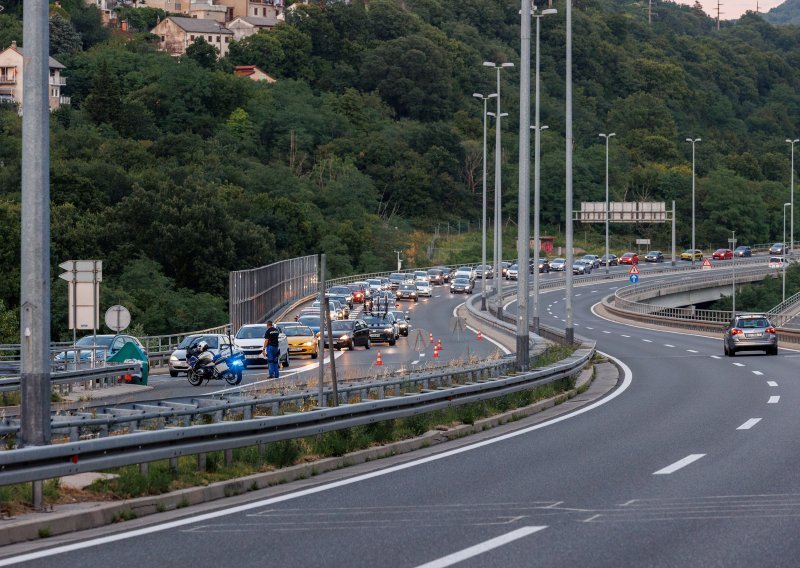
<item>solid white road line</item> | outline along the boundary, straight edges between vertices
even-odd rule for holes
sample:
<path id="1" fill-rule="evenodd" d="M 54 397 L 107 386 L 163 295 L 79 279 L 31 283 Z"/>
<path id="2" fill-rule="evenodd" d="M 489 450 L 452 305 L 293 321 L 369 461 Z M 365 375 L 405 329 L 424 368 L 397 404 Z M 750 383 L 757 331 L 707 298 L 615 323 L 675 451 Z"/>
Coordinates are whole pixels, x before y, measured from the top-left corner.
<path id="1" fill-rule="evenodd" d="M 503 351 L 506 355 L 511 353 L 511 351 L 497 341 L 493 339 L 487 335 L 483 334 L 484 339 L 490 342 Z M 468 325 L 467 324 L 466 328 L 474 333 L 478 334 L 478 330 Z"/>
<path id="2" fill-rule="evenodd" d="M 740 367 L 744 367 L 746 365 L 739 363 L 733 363 L 734 366 Z"/>
<path id="3" fill-rule="evenodd" d="M 775 404 L 779 402 L 780 398 L 780 396 L 770 396 L 769 400 L 768 401 L 769 404 Z"/>
<path id="4" fill-rule="evenodd" d="M 775 381 L 767 381 L 768 386 L 773 387 L 777 387 L 778 385 L 779 384 Z"/>
<path id="5" fill-rule="evenodd" d="M 94 539 L 12 557 L 0 560 L 0 567 L 52 556 L 76 550 L 80 550 L 144 535 L 156 533 L 267 506 L 296 499 L 393 473 L 505 441 L 569 419 L 595 409 L 613 400 L 627 390 L 632 383 L 632 372 L 624 362 L 601 351 L 596 352 L 602 356 L 613 360 L 623 372 L 624 378 L 621 386 L 605 397 L 575 411 L 535 425 L 459 448 L 426 457 L 376 471 L 306 489 L 205 514 Z"/>
<path id="6" fill-rule="evenodd" d="M 758 371 L 752 371 L 754 375 L 762 376 L 763 374 L 762 372 Z"/>
<path id="7" fill-rule="evenodd" d="M 690 455 L 660 470 L 656 471 L 653 475 L 663 475 L 670 474 L 700 459 L 707 454 L 690 454 Z"/>
<path id="8" fill-rule="evenodd" d="M 756 424 L 762 420 L 762 418 L 751 418 L 736 429 L 739 430 L 746 430 L 751 428 L 756 425 Z"/>
<path id="9" fill-rule="evenodd" d="M 547 528 L 546 526 L 530 526 L 521 528 L 506 534 L 496 537 L 460 551 L 419 566 L 417 568 L 445 568 L 464 561 L 494 549 L 505 545 L 524 537 Z"/>

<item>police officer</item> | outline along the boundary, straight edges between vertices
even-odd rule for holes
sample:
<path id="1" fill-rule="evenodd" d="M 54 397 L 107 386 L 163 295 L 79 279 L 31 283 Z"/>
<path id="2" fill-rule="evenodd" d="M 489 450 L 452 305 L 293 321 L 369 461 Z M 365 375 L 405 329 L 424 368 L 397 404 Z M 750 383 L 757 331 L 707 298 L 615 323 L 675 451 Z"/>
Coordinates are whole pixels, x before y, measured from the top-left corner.
<path id="1" fill-rule="evenodd" d="M 280 358 L 279 341 L 280 329 L 274 326 L 273 320 L 267 320 L 267 329 L 265 333 L 264 350 L 268 362 L 269 374 L 269 378 L 279 378 L 279 356 Z"/>

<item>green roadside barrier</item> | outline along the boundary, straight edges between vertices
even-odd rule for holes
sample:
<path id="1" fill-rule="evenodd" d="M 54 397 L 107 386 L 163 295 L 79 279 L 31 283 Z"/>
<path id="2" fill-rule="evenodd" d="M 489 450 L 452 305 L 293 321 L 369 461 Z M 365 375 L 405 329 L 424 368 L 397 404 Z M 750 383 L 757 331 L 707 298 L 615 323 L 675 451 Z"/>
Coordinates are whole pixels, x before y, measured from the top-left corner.
<path id="1" fill-rule="evenodd" d="M 116 363 L 123 364 L 128 363 L 141 362 L 141 375 L 126 375 L 125 380 L 134 384 L 143 385 L 147 385 L 149 372 L 149 362 L 145 353 L 135 343 L 131 342 L 125 344 L 118 352 L 108 358 L 108 363 Z"/>

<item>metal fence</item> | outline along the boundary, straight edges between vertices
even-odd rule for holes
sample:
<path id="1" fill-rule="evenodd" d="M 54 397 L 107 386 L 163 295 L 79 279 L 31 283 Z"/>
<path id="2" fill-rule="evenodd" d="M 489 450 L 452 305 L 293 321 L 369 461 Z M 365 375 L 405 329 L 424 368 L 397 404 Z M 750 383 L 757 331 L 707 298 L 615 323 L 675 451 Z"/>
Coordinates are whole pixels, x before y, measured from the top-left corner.
<path id="1" fill-rule="evenodd" d="M 266 266 L 253 269 L 231 272 L 229 276 L 229 312 L 232 329 L 237 331 L 241 325 L 263 322 L 285 307 L 296 301 L 315 293 L 318 288 L 318 257 L 313 255 L 280 261 Z"/>

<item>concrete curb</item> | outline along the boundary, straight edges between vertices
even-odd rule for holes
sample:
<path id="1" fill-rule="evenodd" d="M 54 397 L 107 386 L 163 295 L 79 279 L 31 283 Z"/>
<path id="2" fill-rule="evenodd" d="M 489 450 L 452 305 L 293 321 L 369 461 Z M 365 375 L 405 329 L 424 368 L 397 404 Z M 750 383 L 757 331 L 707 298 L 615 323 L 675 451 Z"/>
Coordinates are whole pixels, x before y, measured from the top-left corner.
<path id="1" fill-rule="evenodd" d="M 96 502 L 54 506 L 50 512 L 29 513 L 17 518 L 0 520 L 0 546 L 101 527 L 126 520 L 214 501 L 277 485 L 307 478 L 346 467 L 410 452 L 460 438 L 537 414 L 578 396 L 591 382 L 594 376 L 619 376 L 616 367 L 609 363 L 601 363 L 591 368 L 582 370 L 574 389 L 531 405 L 441 431 L 430 431 L 419 437 L 361 450 L 339 457 L 325 459 L 211 484 L 205 487 L 188 488 L 166 494 L 138 498 L 117 502 Z"/>

